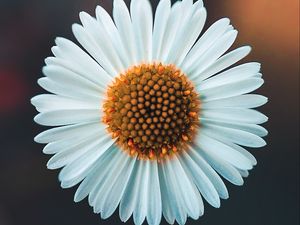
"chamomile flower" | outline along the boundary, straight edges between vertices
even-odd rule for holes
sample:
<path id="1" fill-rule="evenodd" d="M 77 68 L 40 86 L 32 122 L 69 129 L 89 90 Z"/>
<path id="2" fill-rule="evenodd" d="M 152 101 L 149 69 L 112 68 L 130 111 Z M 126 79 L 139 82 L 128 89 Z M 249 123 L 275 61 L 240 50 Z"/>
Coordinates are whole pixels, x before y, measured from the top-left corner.
<path id="1" fill-rule="evenodd" d="M 77 203 L 87 197 L 91 207 L 105 219 L 111 216 L 119 206 L 120 219 L 125 222 L 132 216 L 136 225 L 142 224 L 146 219 L 149 225 L 159 225 L 163 215 L 167 222 L 172 224 L 176 221 L 184 225 L 188 217 L 197 219 L 204 214 L 203 199 L 216 208 L 220 207 L 220 199 L 228 199 L 228 192 L 221 177 L 236 185 L 243 185 L 243 179 L 256 164 L 256 160 L 244 147 L 258 148 L 266 144 L 262 137 L 267 135 L 267 131 L 259 125 L 267 121 L 267 117 L 253 109 L 267 103 L 267 98 L 260 95 L 249 93 L 259 88 L 264 82 L 260 73 L 260 64 L 255 62 L 232 66 L 251 52 L 250 47 L 245 46 L 226 53 L 237 37 L 237 32 L 226 18 L 217 21 L 206 31 L 201 34 L 206 18 L 206 11 L 201 0 L 194 3 L 190 0 L 179 1 L 171 6 L 170 0 L 161 0 L 157 7 L 154 20 L 151 6 L 149 0 L 131 0 L 130 13 L 123 0 L 113 0 L 113 19 L 100 5 L 96 9 L 96 19 L 82 11 L 80 18 L 82 25 L 74 24 L 72 28 L 76 38 L 82 47 L 64 38 L 56 38 L 56 45 L 52 49 L 54 56 L 46 59 L 46 65 L 43 69 L 44 77 L 38 80 L 39 85 L 52 94 L 42 94 L 32 98 L 32 103 L 40 113 L 34 119 L 38 124 L 55 127 L 41 133 L 35 138 L 35 142 L 47 144 L 43 151 L 47 154 L 54 154 L 47 164 L 49 169 L 62 169 L 59 175 L 62 188 L 69 188 L 79 184 L 74 199 Z"/>

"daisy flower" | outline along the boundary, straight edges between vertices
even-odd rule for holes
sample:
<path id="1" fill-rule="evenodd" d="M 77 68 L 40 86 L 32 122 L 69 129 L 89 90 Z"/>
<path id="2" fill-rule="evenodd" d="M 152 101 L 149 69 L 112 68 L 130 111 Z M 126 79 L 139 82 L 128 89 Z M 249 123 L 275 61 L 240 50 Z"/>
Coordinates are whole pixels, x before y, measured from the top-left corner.
<path id="1" fill-rule="evenodd" d="M 72 27 L 73 33 L 82 47 L 65 38 L 57 38 L 52 49 L 54 56 L 46 59 L 46 66 L 42 69 L 45 77 L 38 79 L 38 84 L 52 94 L 41 94 L 31 100 L 39 113 L 34 119 L 38 124 L 55 127 L 36 135 L 35 142 L 46 144 L 43 153 L 54 155 L 47 164 L 48 169 L 62 169 L 59 176 L 62 188 L 69 188 L 79 184 L 74 199 L 75 203 L 87 197 L 95 213 L 100 213 L 103 219 L 110 217 L 119 206 L 119 218 L 125 222 L 132 216 L 135 224 L 141 225 L 146 219 L 149 225 L 159 225 L 163 216 L 168 223 L 185 224 L 188 217 L 197 219 L 204 214 L 204 198 L 212 207 L 220 208 L 220 199 L 226 199 L 230 196 L 221 177 L 236 185 L 241 185 L 257 161 L 244 147 L 258 148 L 266 144 L 262 137 L 267 135 L 267 131 L 259 125 L 267 121 L 267 117 L 254 109 L 266 103 L 268 99 L 258 94 L 248 94 L 263 85 L 263 81 L 259 63 L 253 62 L 232 66 L 246 56 L 252 50 L 248 45 L 226 53 L 237 37 L 237 32 L 227 18 L 220 19 L 201 35 L 206 19 L 206 12 L 202 1 L 183 0 L 171 5 L 170 0 L 161 0 L 157 7 L 154 20 L 151 6 L 149 0 L 132 0 L 129 11 L 123 0 L 113 0 L 113 19 L 100 5 L 96 9 L 96 19 L 84 12 L 80 13 L 81 25 L 75 23 Z"/>

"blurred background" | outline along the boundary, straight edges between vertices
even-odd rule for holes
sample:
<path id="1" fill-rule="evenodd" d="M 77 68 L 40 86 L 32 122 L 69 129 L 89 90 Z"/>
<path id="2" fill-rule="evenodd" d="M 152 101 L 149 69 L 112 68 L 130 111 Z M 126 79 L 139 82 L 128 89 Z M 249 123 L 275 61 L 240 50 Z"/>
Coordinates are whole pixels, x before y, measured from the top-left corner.
<path id="1" fill-rule="evenodd" d="M 94 215 L 86 200 L 78 204 L 72 203 L 75 189 L 61 190 L 57 178 L 58 171 L 46 170 L 46 162 L 50 157 L 42 154 L 43 146 L 33 142 L 34 136 L 45 129 L 35 124 L 32 119 L 36 112 L 30 104 L 30 97 L 43 92 L 36 83 L 37 79 L 42 76 L 41 71 L 45 58 L 51 54 L 50 49 L 54 44 L 55 36 L 61 36 L 75 40 L 71 33 L 71 23 L 79 22 L 78 13 L 83 10 L 94 15 L 95 6 L 99 4 L 111 12 L 112 8 L 112 0 L 0 0 L 0 151 L 0 225 L 70 225 L 121 224 L 117 214 L 105 221 L 101 221 L 99 215 Z M 269 116 L 269 122 L 265 125 L 270 133 L 267 138 L 268 146 L 262 149 L 252 151 L 258 160 L 258 165 L 253 171 L 243 187 L 236 187 L 227 183 L 231 199 L 222 202 L 221 209 L 215 209 L 206 204 L 205 215 L 197 221 L 188 220 L 187 225 L 197 224 L 208 225 L 216 224 L 245 225 L 299 225 L 299 0 L 228 0 L 224 1 L 206 0 L 205 4 L 208 11 L 207 27 L 221 17 L 229 17 L 240 33 L 234 47 L 249 44 L 254 48 L 246 61 L 261 61 L 265 84 L 258 92 L 269 97 L 269 104 L 259 109 Z M 151 1 L 156 8 L 157 0 Z M 133 224 L 131 220 L 128 224 Z"/>

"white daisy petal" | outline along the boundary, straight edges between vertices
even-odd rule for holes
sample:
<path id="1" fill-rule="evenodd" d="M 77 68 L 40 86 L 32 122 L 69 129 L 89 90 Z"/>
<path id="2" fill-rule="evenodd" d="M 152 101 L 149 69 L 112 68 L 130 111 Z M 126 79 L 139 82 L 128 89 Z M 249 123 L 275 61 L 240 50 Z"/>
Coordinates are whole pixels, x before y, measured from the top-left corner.
<path id="1" fill-rule="evenodd" d="M 89 161 L 89 164 L 86 164 L 85 167 L 82 167 L 81 173 L 75 176 L 69 177 L 67 177 L 61 180 L 61 187 L 64 188 L 70 188 L 76 185 L 82 181 L 93 169 L 96 165 L 96 161 Z M 63 171 L 62 169 L 61 173 Z M 77 171 L 76 168 L 75 170 Z M 69 165 L 71 165 L 70 163 Z M 67 168 L 66 166 L 65 168 Z"/>
<path id="2" fill-rule="evenodd" d="M 158 5 L 156 11 L 154 24 L 153 33 L 153 49 L 152 51 L 153 55 L 152 59 L 156 61 L 156 60 L 160 60 L 159 59 L 158 57 L 162 47 L 162 43 L 168 20 L 171 10 L 171 4 L 170 0 L 161 0 Z"/>
<path id="3" fill-rule="evenodd" d="M 196 79 L 198 83 L 199 82 L 202 81 L 225 69 L 239 61 L 245 57 L 250 53 L 251 49 L 252 48 L 248 46 L 244 46 L 236 49 L 224 55 L 218 59 L 212 64 L 199 74 Z"/>
<path id="4" fill-rule="evenodd" d="M 176 187 L 178 187 L 179 195 L 181 195 L 181 198 L 184 203 L 183 204 L 185 205 L 186 211 L 190 217 L 194 219 L 198 219 L 200 215 L 204 214 L 204 209 L 202 200 L 200 195 L 196 187 L 184 170 L 180 162 L 177 157 L 178 156 L 174 156 L 174 158 L 168 163 L 167 163 L 170 167 L 170 168 L 174 175 L 176 174 L 176 176 L 174 176 L 174 180 L 175 178 L 177 184 Z"/>
<path id="5" fill-rule="evenodd" d="M 100 95 L 97 96 L 91 93 L 93 92 L 85 93 L 84 90 L 85 90 L 84 85 L 80 86 L 75 84 L 76 85 L 71 84 L 65 86 L 47 77 L 43 77 L 38 80 L 38 84 L 44 89 L 54 94 L 72 98 L 77 98 L 75 99 L 83 100 L 86 98 L 93 99 L 91 100 L 100 102 Z M 77 91 L 76 87 L 78 87 Z"/>
<path id="6" fill-rule="evenodd" d="M 86 101 L 86 102 L 75 99 L 70 98 L 56 95 L 46 94 L 41 94 L 43 95 L 38 95 L 34 97 L 31 99 L 31 103 L 36 107 L 37 111 L 42 112 L 57 110 L 70 109 L 97 109 L 95 102 L 91 101 Z"/>
<path id="7" fill-rule="evenodd" d="M 147 0 L 132 0 L 130 5 L 132 22 L 133 28 L 135 35 L 138 52 L 138 62 L 150 62 L 148 61 L 152 59 L 152 35 L 153 21 L 152 10 L 150 2 Z"/>
<path id="8" fill-rule="evenodd" d="M 45 112 L 41 113 L 34 117 L 34 121 L 39 124 L 46 126 L 56 126 L 69 125 L 79 123 L 90 123 L 94 122 L 101 121 L 101 116 L 98 109 L 71 109 L 69 110 L 60 110 Z"/>
<path id="9" fill-rule="evenodd" d="M 70 188 L 78 184 L 86 177 L 96 168 L 97 164 L 96 164 L 98 160 L 95 160 L 97 161 L 90 163 L 92 164 L 87 165 L 87 166 L 81 173 L 76 176 L 74 176 L 70 178 L 66 178 L 62 180 L 61 181 L 61 187 L 64 188 Z M 101 158 L 104 154 L 105 152 L 99 157 Z M 61 173 L 63 171 L 62 169 Z"/>
<path id="10" fill-rule="evenodd" d="M 171 10 L 163 37 L 163 38 L 161 46 L 163 46 L 164 47 L 159 50 L 159 53 L 157 57 L 161 62 L 165 62 L 169 52 L 171 49 L 173 42 L 175 38 L 175 35 L 174 35 L 177 31 L 179 27 L 181 21 L 179 20 L 182 18 L 183 14 L 182 7 L 182 2 L 178 1 L 172 6 Z"/>
<path id="11" fill-rule="evenodd" d="M 97 70 L 90 71 L 93 67 L 93 66 L 83 63 L 74 62 L 70 59 L 65 59 L 54 57 L 49 57 L 45 59 L 46 66 L 47 65 L 49 65 L 58 66 L 73 72 L 93 82 L 101 87 L 105 87 L 106 85 L 112 81 L 112 76 L 107 73 L 107 72 L 103 70 L 103 69 L 99 64 Z M 91 69 L 86 69 L 85 67 L 89 67 Z"/>
<path id="12" fill-rule="evenodd" d="M 196 143 L 200 148 L 207 152 L 211 152 L 226 161 L 238 168 L 247 170 L 252 169 L 252 165 L 251 161 L 242 154 L 241 154 L 233 149 L 229 146 L 213 138 L 212 137 L 210 131 L 205 126 L 202 131 L 201 135 L 197 138 Z"/>
<path id="13" fill-rule="evenodd" d="M 193 5 L 193 12 L 196 13 L 197 11 L 198 10 L 202 8 L 203 7 L 204 7 L 203 1 L 201 0 L 196 1 Z"/>
<path id="14" fill-rule="evenodd" d="M 108 180 L 110 180 L 115 178 L 116 177 L 112 176 L 112 170 L 116 170 L 114 165 L 120 165 L 125 162 L 124 161 L 124 157 L 122 157 L 122 154 L 116 146 L 113 146 L 110 150 L 114 151 L 112 157 L 107 157 L 102 161 L 103 165 L 101 167 L 99 162 L 99 166 L 95 169 L 90 172 L 90 176 L 85 179 L 79 187 L 78 192 L 77 198 L 79 198 L 74 200 L 80 200 L 86 197 L 89 193 L 88 199 L 89 205 L 93 207 L 94 207 L 94 212 L 98 214 L 101 210 L 98 209 L 98 204 L 101 204 L 100 200 L 105 200 L 100 197 L 100 192 L 103 192 L 103 186 L 106 182 L 107 185 Z"/>
<path id="15" fill-rule="evenodd" d="M 91 167 L 97 160 L 100 156 L 112 146 L 114 142 L 108 135 L 106 135 L 96 141 L 93 146 L 91 146 L 83 156 L 75 160 L 62 169 L 59 175 L 59 179 L 60 181 L 64 181 L 73 179 L 77 177 L 82 177 L 82 180 L 83 179 L 88 171 Z"/>
<path id="16" fill-rule="evenodd" d="M 94 197 L 93 196 L 93 201 L 89 201 L 91 202 L 94 208 L 94 212 L 96 213 L 100 213 L 101 211 L 101 218 L 104 219 L 108 216 L 107 212 L 103 207 L 103 206 L 108 195 L 111 190 L 112 186 L 114 185 L 118 178 L 120 174 L 131 160 L 127 155 L 123 153 L 119 157 L 116 161 L 115 163 L 117 163 L 118 167 L 112 167 L 110 171 L 108 176 L 106 176 L 102 182 L 99 182 L 92 192 L 96 193 Z"/>
<path id="17" fill-rule="evenodd" d="M 102 23 L 97 22 L 97 20 L 88 14 L 82 11 L 79 15 L 84 28 L 86 32 L 93 41 L 93 42 L 103 54 L 102 57 L 105 58 L 105 61 L 111 64 L 113 68 L 114 68 L 119 72 L 124 71 L 122 70 L 126 69 L 122 63 L 117 53 L 117 49 L 115 49 L 113 45 L 111 40 L 108 35 Z"/>
<path id="18" fill-rule="evenodd" d="M 187 153 L 183 153 L 182 157 L 179 158 L 186 171 L 188 171 L 193 179 L 193 180 L 200 192 L 203 197 L 213 206 L 217 208 L 221 207 L 220 206 L 220 199 L 218 194 L 215 188 L 203 171 L 197 165 Z"/>
<path id="19" fill-rule="evenodd" d="M 71 71 L 58 66 L 54 66 L 50 65 L 51 66 L 45 66 L 43 69 L 43 73 L 51 80 L 59 84 L 64 84 L 64 86 L 67 90 L 68 87 L 72 88 L 76 88 L 76 92 L 80 92 L 81 91 L 87 94 L 88 95 L 94 96 L 99 98 L 99 93 L 103 93 L 105 90 L 104 88 L 96 85 L 92 82 L 83 78 L 77 74 Z"/>
<path id="20" fill-rule="evenodd" d="M 249 171 L 245 170 L 239 170 L 238 168 L 238 171 L 241 175 L 242 177 L 247 178 L 249 175 Z"/>
<path id="21" fill-rule="evenodd" d="M 96 6 L 96 15 L 97 19 L 101 24 L 104 28 L 109 38 L 112 42 L 114 49 L 117 49 L 117 53 L 121 61 L 125 68 L 127 68 L 134 62 L 130 60 L 130 59 L 124 45 L 127 43 L 123 43 L 117 28 L 116 27 L 112 19 L 105 9 L 100 6 Z"/>
<path id="22" fill-rule="evenodd" d="M 77 40 L 87 51 L 104 69 L 109 75 L 113 77 L 117 74 L 118 74 L 118 69 L 114 67 L 112 63 L 108 58 L 108 57 L 104 55 L 103 50 L 102 50 L 94 39 L 81 25 L 77 24 L 73 24 L 72 29 L 73 33 Z M 94 21 L 95 24 L 98 21 Z"/>
<path id="23" fill-rule="evenodd" d="M 189 68 L 198 60 L 199 56 L 203 55 L 215 42 L 217 40 L 224 34 L 230 22 L 228 18 L 224 18 L 220 20 L 219 20 L 212 25 L 200 38 L 193 47 L 181 65 L 179 65 L 184 71 L 188 71 Z"/>
<path id="24" fill-rule="evenodd" d="M 71 125 L 60 127 L 50 129 L 43 132 L 37 135 L 34 139 L 35 142 L 40 143 L 47 143 L 60 140 L 67 139 L 75 139 L 81 137 L 83 133 L 87 135 L 94 133 L 96 131 L 98 131 L 99 127 L 99 123 L 89 123 L 85 124 L 81 124 Z"/>
<path id="25" fill-rule="evenodd" d="M 120 173 L 112 187 L 108 191 L 107 196 L 104 202 L 103 203 L 102 210 L 101 214 L 102 218 L 107 218 L 111 216 L 117 208 L 124 193 L 127 184 L 132 172 L 136 159 L 132 159 L 130 158 Z"/>
<path id="26" fill-rule="evenodd" d="M 197 58 L 197 62 L 196 62 L 190 67 L 185 70 L 185 67 L 183 67 L 185 72 L 189 75 L 190 79 L 194 79 L 198 77 L 201 72 L 210 65 L 228 50 L 234 42 L 237 36 L 238 31 L 234 30 L 232 30 L 227 32 L 211 46 L 211 48 L 201 55 L 200 54 Z"/>
<path id="27" fill-rule="evenodd" d="M 218 156 L 213 153 L 208 151 L 204 151 L 201 149 L 198 150 L 202 152 L 200 153 L 216 171 L 227 180 L 232 183 L 239 186 L 243 185 L 244 181 L 243 181 L 242 177 L 236 168 L 229 163 L 225 161 Z"/>
<path id="28" fill-rule="evenodd" d="M 201 118 L 211 119 L 216 120 L 221 120 L 236 123 L 234 122 L 241 123 L 258 124 L 265 123 L 268 119 L 265 115 L 257 111 L 252 109 L 234 108 L 221 108 L 219 109 L 206 109 L 202 111 Z"/>
<path id="29" fill-rule="evenodd" d="M 263 139 L 258 136 L 248 132 L 240 130 L 224 127 L 216 125 L 211 125 L 206 124 L 204 129 L 202 130 L 211 137 L 213 137 L 219 140 L 223 140 L 232 142 L 241 145 L 249 147 L 256 148 L 262 147 L 266 145 L 266 143 Z"/>
<path id="30" fill-rule="evenodd" d="M 267 135 L 268 133 L 268 131 L 264 128 L 258 125 L 254 124 L 243 123 L 233 122 L 229 122 L 225 120 L 212 119 L 202 118 L 201 121 L 202 124 L 214 125 L 231 128 L 244 131 L 251 133 L 260 137 L 263 137 Z"/>
<path id="31" fill-rule="evenodd" d="M 203 28 L 206 18 L 206 12 L 205 8 L 201 8 L 203 9 L 197 11 L 194 15 L 192 10 L 190 10 L 190 14 L 187 19 L 189 19 L 181 26 L 183 26 L 179 31 L 174 41 L 174 45 L 168 55 L 168 57 L 166 61 L 168 63 L 173 63 L 176 65 L 180 65 L 183 60 L 192 46 L 195 42 Z"/>
<path id="32" fill-rule="evenodd" d="M 133 172 L 128 183 L 125 191 L 123 196 L 122 197 L 119 208 L 119 212 L 120 218 L 122 222 L 125 222 L 129 219 L 133 212 L 135 207 L 138 200 L 139 186 L 142 179 L 143 173 L 142 175 L 143 169 L 143 165 L 141 161 L 137 161 L 133 170 Z"/>
<path id="33" fill-rule="evenodd" d="M 268 99 L 268 98 L 265 97 L 260 95 L 254 94 L 248 94 L 244 95 L 241 95 L 233 97 L 220 99 L 211 101 L 205 101 L 205 98 L 204 100 L 201 107 L 204 109 L 209 109 L 228 108 L 255 108 L 263 105 L 267 103 Z"/>
<path id="34" fill-rule="evenodd" d="M 193 147 L 190 147 L 188 152 L 187 152 L 191 157 L 197 164 L 201 170 L 205 173 L 211 182 L 213 184 L 219 195 L 221 199 L 226 199 L 229 197 L 227 189 L 224 183 L 217 173 L 211 167 L 203 158 Z"/>
<path id="35" fill-rule="evenodd" d="M 143 175 L 140 179 L 139 189 L 137 193 L 138 196 L 133 213 L 133 219 L 135 224 L 137 225 L 141 225 L 144 221 L 146 217 L 148 204 L 147 206 L 148 196 L 149 181 L 150 175 L 150 163 L 148 159 L 147 161 L 143 161 L 141 162 L 143 169 L 142 175 L 143 173 Z"/>
<path id="36" fill-rule="evenodd" d="M 194 9 L 192 8 L 191 8 L 193 4 L 193 0 L 182 0 L 182 1 L 184 5 L 183 7 L 185 7 L 185 11 L 187 11 L 189 9 Z"/>
<path id="37" fill-rule="evenodd" d="M 187 175 L 177 157 L 178 156 L 173 156 L 175 157 L 170 164 L 172 169 L 173 173 L 177 172 L 179 176 L 174 176 L 177 181 L 178 185 L 177 185 L 181 191 L 182 198 L 185 204 L 186 204 L 186 208 L 188 215 L 189 216 L 194 219 L 198 219 L 200 215 L 201 212 L 201 216 L 202 215 L 204 211 L 203 207 L 203 203 L 196 187 L 194 184 Z"/>
<path id="38" fill-rule="evenodd" d="M 175 179 L 173 172 L 170 168 L 169 163 L 164 162 L 161 166 L 162 166 L 162 171 L 164 178 L 165 181 L 167 185 L 167 189 L 169 194 L 169 198 L 170 204 L 172 210 L 172 214 L 174 215 L 176 220 L 178 224 L 185 224 L 185 223 L 187 219 L 187 214 L 185 205 L 181 196 L 181 194 L 178 188 L 179 188 Z"/>
<path id="39" fill-rule="evenodd" d="M 137 62 L 137 51 L 135 45 L 135 41 L 134 33 L 129 12 L 126 5 L 123 0 L 114 0 L 113 5 L 113 13 L 114 21 L 115 23 L 121 38 L 124 44 L 128 57 L 129 61 L 133 64 Z"/>
<path id="40" fill-rule="evenodd" d="M 79 144 L 92 136 L 96 134 L 101 135 L 99 136 L 107 135 L 107 133 L 105 130 L 104 126 L 102 126 L 97 123 L 90 125 L 86 125 L 85 127 L 79 128 L 78 129 L 74 127 L 73 130 L 71 127 L 68 131 L 67 129 L 58 131 L 49 132 L 46 136 L 53 134 L 55 142 L 51 139 L 52 142 L 48 143 L 43 150 L 43 153 L 48 154 L 54 154 L 59 153 Z M 73 134 L 68 137 L 62 139 L 58 138 L 59 134 L 61 135 L 66 134 L 72 131 L 73 131 Z M 76 133 L 79 129 L 83 131 L 82 133 Z M 67 127 L 65 128 L 75 126 L 73 125 L 69 125 L 71 126 L 65 126 Z M 51 131 L 55 129 L 59 129 L 60 128 L 56 128 L 48 130 Z M 90 130 L 86 130 L 87 126 Z M 42 135 L 43 137 L 43 132 Z"/>
<path id="41" fill-rule="evenodd" d="M 167 180 L 165 179 L 162 166 L 159 163 L 158 167 L 159 181 L 161 193 L 162 203 L 162 207 L 163 215 L 166 220 L 169 224 L 174 224 L 175 220 L 175 216 L 174 211 L 172 206 L 176 205 L 175 204 L 174 199 L 173 200 L 170 196 L 169 189 L 167 186 Z"/>
<path id="42" fill-rule="evenodd" d="M 47 166 L 48 169 L 57 169 L 62 167 L 70 163 L 87 152 L 88 150 L 89 149 L 95 145 L 95 142 L 98 143 L 96 140 L 101 138 L 101 137 L 98 132 L 95 134 L 90 136 L 82 140 L 83 141 L 78 140 L 77 143 L 72 144 L 72 143 L 67 147 L 63 149 L 60 149 L 60 152 L 56 154 L 48 161 Z"/>
<path id="43" fill-rule="evenodd" d="M 203 101 L 209 101 L 221 99 L 238 96 L 241 95 L 246 94 L 255 90 L 262 86 L 264 82 L 262 79 L 258 78 L 248 78 L 250 79 L 245 79 L 245 80 L 232 83 L 223 85 L 216 87 L 204 90 L 201 90 L 200 95 L 202 97 Z M 196 88 L 198 91 L 197 87 Z"/>
<path id="44" fill-rule="evenodd" d="M 162 61 L 166 63 L 172 63 L 176 64 L 175 62 L 180 58 L 184 58 L 187 53 L 190 49 L 189 45 L 193 45 L 194 41 L 193 42 L 194 37 L 196 39 L 200 33 L 202 28 L 201 26 L 202 22 L 200 18 L 202 14 L 198 12 L 194 13 L 197 15 L 194 15 L 193 4 L 193 0 L 182 0 L 178 6 L 178 15 L 171 14 L 168 23 L 175 26 L 172 26 L 173 30 L 177 35 L 173 35 L 168 37 L 169 47 L 171 49 L 163 49 L 165 53 L 162 57 Z M 174 5 L 172 12 L 176 12 L 176 5 Z M 200 23 L 198 28 L 197 26 L 199 21 Z M 181 56 L 177 54 L 182 53 Z M 193 29 L 191 28 L 193 25 Z"/>
<path id="45" fill-rule="evenodd" d="M 198 83 L 198 89 L 199 91 L 205 89 L 211 88 L 226 84 L 232 83 L 246 79 L 254 76 L 259 72 L 260 68 L 260 64 L 258 63 L 246 63 L 241 65 L 240 65 L 221 73 L 206 80 L 200 82 L 200 83 L 196 82 L 197 85 Z"/>
<path id="46" fill-rule="evenodd" d="M 256 166 L 257 165 L 257 161 L 255 157 L 249 152 L 242 147 L 233 143 L 226 141 L 223 140 L 222 142 L 234 149 L 242 154 L 250 160 L 253 166 Z"/>
<path id="47" fill-rule="evenodd" d="M 76 71 L 77 70 L 81 71 L 81 73 L 74 71 L 76 73 L 95 83 L 104 87 L 110 82 L 111 82 L 111 78 L 96 61 L 95 61 L 84 51 L 74 43 L 71 41 L 67 39 L 63 38 L 56 38 L 55 42 L 57 45 L 56 54 L 58 54 L 56 59 L 60 58 L 65 60 L 72 64 L 72 67 L 71 67 L 67 69 L 72 70 L 77 67 Z M 76 57 L 73 56 L 76 55 Z M 73 65 L 76 64 L 78 65 Z M 79 64 L 79 69 L 78 67 Z"/>
<path id="48" fill-rule="evenodd" d="M 110 151 L 107 151 L 103 153 L 102 157 L 99 158 L 95 164 L 97 166 L 90 171 L 92 172 L 90 172 L 79 186 L 76 192 L 74 197 L 74 201 L 77 202 L 81 201 L 90 194 L 90 193 L 97 185 L 102 179 L 108 175 L 111 168 L 115 163 L 122 153 L 118 148 L 111 148 Z"/>
<path id="49" fill-rule="evenodd" d="M 160 186 L 158 174 L 158 166 L 156 161 L 152 162 L 151 163 L 150 168 L 148 194 L 148 199 L 149 203 L 148 206 L 147 221 L 149 225 L 159 225 L 161 220 L 162 212 L 162 200 Z"/>

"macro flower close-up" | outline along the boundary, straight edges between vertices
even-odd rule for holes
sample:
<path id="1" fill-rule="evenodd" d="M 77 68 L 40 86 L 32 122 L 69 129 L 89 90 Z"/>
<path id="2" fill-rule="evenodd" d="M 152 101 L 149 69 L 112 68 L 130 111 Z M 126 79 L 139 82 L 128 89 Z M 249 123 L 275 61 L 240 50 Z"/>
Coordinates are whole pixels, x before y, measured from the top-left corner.
<path id="1" fill-rule="evenodd" d="M 267 121 L 267 117 L 253 108 L 266 104 L 267 98 L 257 94 L 249 94 L 264 83 L 260 69 L 260 63 L 252 62 L 234 65 L 250 53 L 251 47 L 245 46 L 227 52 L 234 42 L 238 33 L 227 18 L 218 20 L 206 30 L 202 32 L 206 19 L 207 13 L 202 1 L 183 0 L 171 5 L 170 0 L 161 0 L 158 5 L 154 17 L 149 0 L 131 0 L 130 12 L 123 0 L 113 0 L 113 19 L 100 5 L 96 9 L 96 19 L 85 12 L 80 13 L 81 24 L 72 25 L 73 33 L 80 45 L 64 38 L 56 38 L 55 45 L 52 49 L 54 56 L 46 58 L 46 65 L 43 69 L 44 77 L 38 80 L 39 85 L 52 94 L 40 94 L 31 100 L 39 113 L 34 119 L 38 124 L 56 127 L 45 131 L 35 137 L 35 142 L 47 144 L 42 152 L 54 155 L 47 164 L 48 169 L 62 169 L 59 175 L 62 188 L 69 188 L 79 184 L 74 199 L 75 203 L 87 198 L 95 213 L 100 213 L 103 219 L 110 217 L 118 207 L 120 219 L 125 223 L 132 215 L 135 225 L 141 225 L 146 219 L 149 225 L 159 225 L 162 217 L 169 223 L 185 224 L 188 217 L 196 220 L 204 214 L 204 200 L 214 207 L 219 208 L 222 200 L 229 197 L 228 191 L 221 177 L 236 185 L 243 185 L 243 179 L 257 163 L 255 157 L 243 147 L 259 148 L 267 144 L 262 138 L 267 135 L 267 130 L 259 125 Z"/>
<path id="2" fill-rule="evenodd" d="M 0 0 L 0 7 L 0 109 L 0 225 L 224 225 L 299 225 L 299 200 L 299 64 L 299 0 L 229 0 L 223 1 L 209 0 Z"/>

